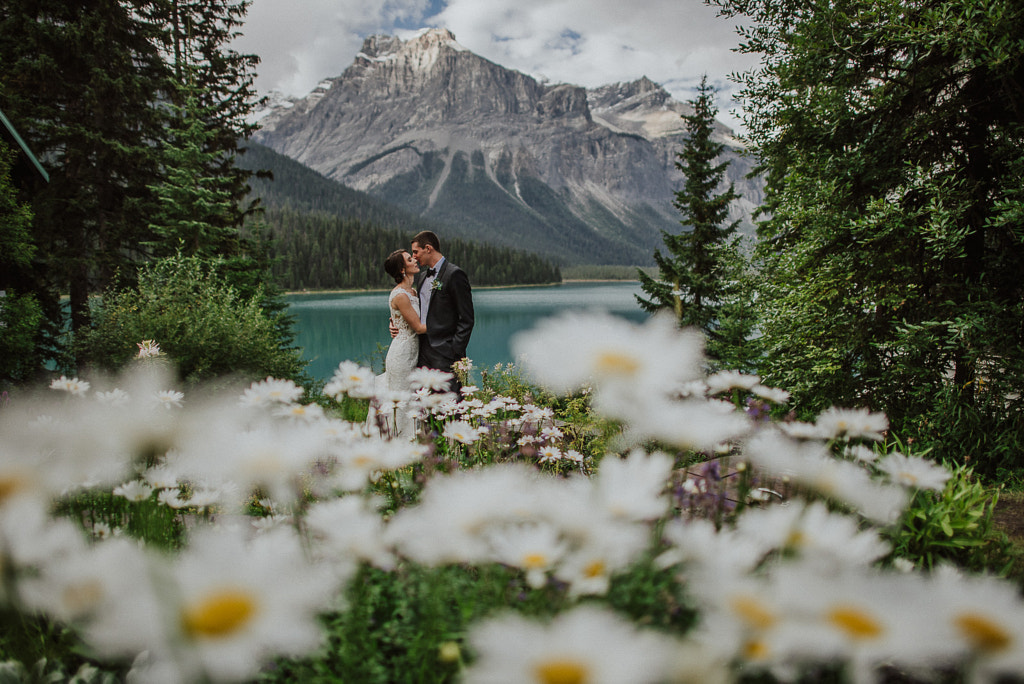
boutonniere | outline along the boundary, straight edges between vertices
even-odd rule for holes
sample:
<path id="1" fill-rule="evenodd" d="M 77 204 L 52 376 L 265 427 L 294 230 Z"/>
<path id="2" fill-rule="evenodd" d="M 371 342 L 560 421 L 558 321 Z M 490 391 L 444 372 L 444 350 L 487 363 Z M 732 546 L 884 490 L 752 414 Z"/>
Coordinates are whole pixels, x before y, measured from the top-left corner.
<path id="1" fill-rule="evenodd" d="M 436 278 L 431 285 L 431 291 L 440 291 L 443 287 L 443 282 Z"/>

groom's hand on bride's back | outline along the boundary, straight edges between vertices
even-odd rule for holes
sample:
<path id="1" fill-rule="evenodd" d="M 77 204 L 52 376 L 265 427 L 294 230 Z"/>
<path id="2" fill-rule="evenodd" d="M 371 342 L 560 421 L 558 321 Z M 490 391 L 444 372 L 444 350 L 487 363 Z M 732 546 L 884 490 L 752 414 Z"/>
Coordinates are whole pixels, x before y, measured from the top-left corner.
<path id="1" fill-rule="evenodd" d="M 398 334 L 399 330 L 394 321 L 389 317 L 389 330 L 391 338 L 394 339 Z"/>

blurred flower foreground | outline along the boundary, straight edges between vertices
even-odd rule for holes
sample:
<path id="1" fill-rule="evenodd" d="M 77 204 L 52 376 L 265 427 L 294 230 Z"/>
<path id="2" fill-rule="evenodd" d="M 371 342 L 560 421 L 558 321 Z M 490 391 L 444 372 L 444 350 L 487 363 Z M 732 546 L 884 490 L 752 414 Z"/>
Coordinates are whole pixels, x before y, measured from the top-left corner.
<path id="1" fill-rule="evenodd" d="M 458 395 L 447 394 L 447 375 L 416 371 L 408 392 L 380 392 L 370 369 L 344 361 L 322 395 L 304 403 L 304 389 L 273 377 L 236 391 L 174 388 L 155 340 L 142 341 L 134 367 L 117 378 L 59 378 L 37 396 L 18 395 L 0 410 L 0 596 L 5 618 L 41 620 L 70 630 L 80 651 L 140 682 L 248 681 L 265 675 L 277 658 L 306 656 L 326 647 L 324 614 L 348 609 L 342 599 L 354 578 L 449 566 L 504 569 L 523 589 L 507 607 L 470 622 L 463 633 L 438 636 L 437 669 L 462 682 L 591 683 L 793 681 L 827 670 L 853 682 L 878 682 L 884 673 L 927 681 L 955 675 L 970 681 L 995 681 L 1024 672 L 1024 606 L 1013 583 L 939 564 L 925 572 L 895 552 L 890 535 L 919 491 L 942 491 L 952 474 L 940 465 L 879 446 L 888 426 L 884 415 L 861 409 L 830 409 L 808 424 L 785 419 L 787 394 L 740 373 L 705 374 L 701 339 L 660 317 L 638 326 L 597 312 L 553 318 L 513 341 L 518 368 L 497 368 Z M 678 589 L 677 620 L 644 618 L 616 587 L 641 567 Z M 557 608 L 528 615 L 514 605 L 535 591 Z M 587 426 L 566 418 L 566 406 L 584 406 Z"/>

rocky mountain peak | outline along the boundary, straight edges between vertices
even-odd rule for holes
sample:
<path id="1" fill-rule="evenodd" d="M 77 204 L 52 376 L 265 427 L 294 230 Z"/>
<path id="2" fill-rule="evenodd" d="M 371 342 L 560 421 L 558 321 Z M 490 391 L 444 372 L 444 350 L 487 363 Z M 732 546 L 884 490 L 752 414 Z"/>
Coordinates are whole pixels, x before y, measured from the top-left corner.
<path id="1" fill-rule="evenodd" d="M 661 230 L 678 230 L 678 214 L 671 202 L 683 179 L 673 163 L 687 130 L 679 114 L 692 111 L 647 77 L 590 90 L 571 84 L 548 84 L 488 60 L 462 47 L 447 29 L 427 29 L 406 36 L 368 36 L 352 64 L 340 76 L 327 80 L 318 91 L 263 119 L 256 140 L 336 180 L 446 225 L 452 234 L 536 249 L 568 261 L 615 258 L 629 264 L 644 263 L 659 243 Z M 750 165 L 736 157 L 733 172 L 741 179 Z M 749 206 L 736 206 L 737 216 L 749 216 Z M 751 184 L 751 198 L 761 191 Z"/>

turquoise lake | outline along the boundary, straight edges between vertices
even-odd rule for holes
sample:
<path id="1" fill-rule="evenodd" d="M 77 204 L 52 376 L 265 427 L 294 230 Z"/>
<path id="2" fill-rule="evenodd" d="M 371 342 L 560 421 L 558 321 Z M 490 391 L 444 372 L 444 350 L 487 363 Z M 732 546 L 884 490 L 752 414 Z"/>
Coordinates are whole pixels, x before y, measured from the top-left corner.
<path id="1" fill-rule="evenodd" d="M 639 308 L 633 295 L 643 294 L 638 281 L 623 282 L 577 282 L 541 287 L 479 289 L 473 290 L 475 325 L 467 353 L 477 369 L 513 361 L 508 341 L 514 334 L 534 327 L 538 321 L 566 310 L 603 310 L 636 322 L 643 322 L 649 316 Z M 316 378 L 330 379 L 341 360 L 351 360 L 372 366 L 380 373 L 389 342 L 387 292 L 297 294 L 288 296 L 289 311 L 296 319 L 297 345 L 303 349 L 303 357 L 309 361 L 308 372 Z"/>

